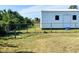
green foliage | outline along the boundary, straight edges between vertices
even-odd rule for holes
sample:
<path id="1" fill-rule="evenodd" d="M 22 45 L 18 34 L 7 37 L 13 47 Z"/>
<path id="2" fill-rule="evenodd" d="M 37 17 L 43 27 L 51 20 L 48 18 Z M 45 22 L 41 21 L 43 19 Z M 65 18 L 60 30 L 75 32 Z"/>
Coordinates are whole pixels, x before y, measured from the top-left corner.
<path id="1" fill-rule="evenodd" d="M 78 6 L 76 5 L 71 5 L 70 4 L 69 9 L 78 9 Z"/>
<path id="2" fill-rule="evenodd" d="M 10 32 L 8 31 L 16 29 L 17 26 L 18 30 L 20 28 L 26 27 L 27 28 L 29 26 L 33 26 L 33 22 L 31 21 L 32 20 L 26 17 L 25 18 L 18 13 L 17 11 L 13 11 L 10 9 L 8 10 L 1 10 L 0 13 L 0 24 L 1 28 L 0 26 L 0 32 L 6 31 L 4 32 Z M 0 33 L 0 34 L 1 34 L 2 33 Z M 2 31 L 2 30 L 3 30 L 3 31 Z"/>
<path id="3" fill-rule="evenodd" d="M 36 23 L 40 23 L 40 18 L 37 17 L 33 19 L 33 22 Z"/>
<path id="4" fill-rule="evenodd" d="M 27 26 L 31 25 L 31 26 L 35 24 L 31 21 L 33 20 L 31 20 L 27 17 L 25 17 L 24 20 L 25 24 L 29 25 Z"/>
<path id="5" fill-rule="evenodd" d="M 2 26 L 0 26 L 0 36 L 4 36 L 6 33 L 6 32 Z"/>

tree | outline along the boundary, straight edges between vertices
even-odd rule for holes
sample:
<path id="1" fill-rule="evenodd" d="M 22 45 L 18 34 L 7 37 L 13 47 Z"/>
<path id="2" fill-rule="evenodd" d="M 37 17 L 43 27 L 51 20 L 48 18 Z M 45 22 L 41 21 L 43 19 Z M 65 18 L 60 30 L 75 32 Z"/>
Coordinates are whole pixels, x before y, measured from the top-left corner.
<path id="1" fill-rule="evenodd" d="M 40 23 L 40 18 L 37 17 L 32 20 L 34 23 Z"/>
<path id="2" fill-rule="evenodd" d="M 33 26 L 33 23 L 31 19 L 27 17 L 24 18 L 24 17 L 20 15 L 17 11 L 12 11 L 11 9 L 7 10 L 3 9 L 5 10 L 0 10 L 0 34 L 3 32 L 7 32 L 7 34 L 10 30 L 11 31 L 15 30 L 16 33 L 16 31 L 16 30 L 19 26 L 19 28 L 25 28 L 31 26 Z M 15 35 L 17 34 L 15 33 Z"/>
<path id="3" fill-rule="evenodd" d="M 0 36 L 4 36 L 6 33 L 6 32 L 3 26 L 3 24 L 0 20 Z"/>
<path id="4" fill-rule="evenodd" d="M 70 4 L 69 9 L 78 9 L 78 6 L 76 5 L 71 5 Z"/>
<path id="5" fill-rule="evenodd" d="M 32 21 L 32 20 L 27 17 L 25 17 L 24 20 L 25 24 L 27 24 L 27 26 L 31 26 L 34 25 Z"/>
<path id="6" fill-rule="evenodd" d="M 36 17 L 35 20 L 38 24 L 40 22 L 40 18 Z"/>

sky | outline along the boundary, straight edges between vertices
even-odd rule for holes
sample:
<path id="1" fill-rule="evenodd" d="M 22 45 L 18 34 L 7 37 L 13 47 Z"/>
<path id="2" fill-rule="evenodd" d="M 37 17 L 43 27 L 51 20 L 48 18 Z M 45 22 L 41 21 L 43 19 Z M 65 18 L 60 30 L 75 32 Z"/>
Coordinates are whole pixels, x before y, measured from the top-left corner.
<path id="1" fill-rule="evenodd" d="M 0 10 L 7 9 L 5 10 L 11 9 L 11 10 L 19 12 L 22 16 L 32 18 L 32 19 L 36 17 L 40 17 L 39 18 L 41 17 L 40 12 L 41 10 L 48 9 L 68 9 L 69 6 L 67 5 L 0 5 Z"/>
<path id="2" fill-rule="evenodd" d="M 25 16 L 32 18 L 39 17 L 40 19 L 41 15 L 40 11 L 44 9 L 65 9 L 69 7 L 66 5 L 34 5 L 36 6 L 31 6 L 27 8 L 21 10 L 20 13 Z"/>

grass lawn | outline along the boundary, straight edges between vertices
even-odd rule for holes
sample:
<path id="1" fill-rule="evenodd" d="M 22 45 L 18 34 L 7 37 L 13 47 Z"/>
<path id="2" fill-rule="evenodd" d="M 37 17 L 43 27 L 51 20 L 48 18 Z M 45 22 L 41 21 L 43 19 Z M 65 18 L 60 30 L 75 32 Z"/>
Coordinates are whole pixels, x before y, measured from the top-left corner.
<path id="1" fill-rule="evenodd" d="M 0 52 L 33 52 L 37 53 L 42 52 L 79 52 L 79 30 L 67 30 L 69 31 L 65 30 L 57 30 L 59 31 L 54 30 L 52 31 L 53 33 L 48 32 L 50 33 L 45 32 L 47 33 L 29 33 L 25 32 L 25 30 L 20 31 L 24 33 L 17 35 L 17 36 L 16 40 L 15 38 L 11 38 L 14 36 L 8 37 L 4 37 L 0 38 Z"/>
<path id="2" fill-rule="evenodd" d="M 61 52 L 66 52 L 64 53 L 69 52 L 79 52 L 79 30 L 78 29 L 70 30 L 42 30 L 38 27 L 40 26 L 37 26 L 30 28 L 27 30 L 19 30 L 19 32 L 22 32 L 18 35 L 17 36 L 15 40 L 14 35 L 10 35 L 8 38 L 8 36 L 4 37 L 0 37 L 0 52 L 14 52 L 18 53 L 16 52 L 29 53 L 27 52 L 32 53 L 49 52 L 52 52 L 50 53 L 55 52 L 53 53 L 58 52 L 59 54 L 59 52 L 63 53 Z"/>

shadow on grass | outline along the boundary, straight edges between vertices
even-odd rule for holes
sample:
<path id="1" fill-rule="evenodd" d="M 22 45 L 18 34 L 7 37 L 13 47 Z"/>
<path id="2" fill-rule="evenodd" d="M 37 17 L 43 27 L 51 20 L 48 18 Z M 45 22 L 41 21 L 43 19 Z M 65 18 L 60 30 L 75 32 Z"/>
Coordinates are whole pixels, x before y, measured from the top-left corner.
<path id="1" fill-rule="evenodd" d="M 21 32 L 17 32 L 11 31 L 7 33 L 4 34 L 6 35 L 2 35 L 1 33 L 0 37 L 4 37 L 13 35 L 17 34 L 15 35 L 24 34 Z"/>
<path id="2" fill-rule="evenodd" d="M 4 43 L 0 43 L 0 46 L 3 47 L 19 47 L 17 46 L 12 44 Z"/>
<path id="3" fill-rule="evenodd" d="M 27 51 L 23 51 L 11 52 L 4 52 L 0 51 L 0 53 L 35 53 L 37 52 Z"/>
<path id="4" fill-rule="evenodd" d="M 13 35 L 17 34 L 15 35 L 24 34 L 21 32 L 11 32 L 7 33 L 7 36 Z"/>
<path id="5" fill-rule="evenodd" d="M 34 53 L 36 52 L 28 51 L 18 51 L 15 53 Z"/>
<path id="6" fill-rule="evenodd" d="M 24 33 L 20 32 L 16 32 L 16 33 L 12 31 L 8 33 L 7 32 L 4 36 L 0 36 L 0 40 L 5 40 L 14 39 L 15 38 L 15 34 L 16 36 Z M 12 36 L 14 37 L 11 37 Z"/>

